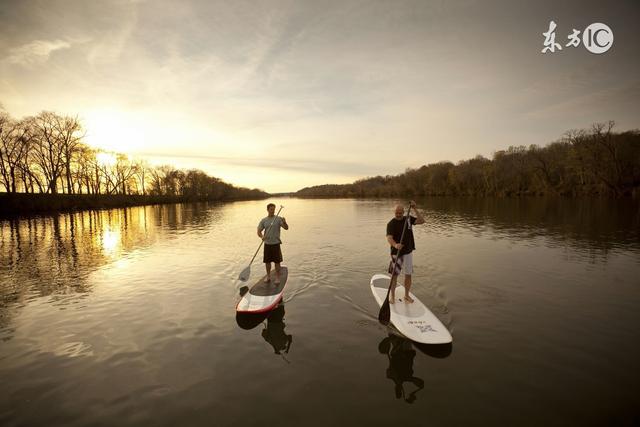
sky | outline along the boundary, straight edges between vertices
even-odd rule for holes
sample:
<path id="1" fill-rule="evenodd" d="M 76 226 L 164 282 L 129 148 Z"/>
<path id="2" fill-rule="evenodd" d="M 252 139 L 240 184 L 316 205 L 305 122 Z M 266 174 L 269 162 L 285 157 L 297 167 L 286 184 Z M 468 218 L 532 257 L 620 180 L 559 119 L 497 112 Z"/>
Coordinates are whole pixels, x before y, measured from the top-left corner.
<path id="1" fill-rule="evenodd" d="M 446 160 L 454 162 L 517 145 L 544 145 L 560 138 L 567 131 L 614 119 L 618 130 L 640 129 L 640 3 L 636 1 L 403 1 L 244 1 L 0 0 L 0 104 L 16 119 L 46 110 L 81 118 L 89 145 L 183 168 L 197 168 L 234 184 L 274 192 L 294 191 L 309 185 L 350 182 L 362 177 L 401 173 L 407 168 Z M 568 35 L 597 21 L 609 25 L 615 37 L 611 49 L 604 54 L 591 54 L 584 46 L 566 47 Z M 564 49 L 541 54 L 551 19 L 557 24 L 556 39 Z"/>

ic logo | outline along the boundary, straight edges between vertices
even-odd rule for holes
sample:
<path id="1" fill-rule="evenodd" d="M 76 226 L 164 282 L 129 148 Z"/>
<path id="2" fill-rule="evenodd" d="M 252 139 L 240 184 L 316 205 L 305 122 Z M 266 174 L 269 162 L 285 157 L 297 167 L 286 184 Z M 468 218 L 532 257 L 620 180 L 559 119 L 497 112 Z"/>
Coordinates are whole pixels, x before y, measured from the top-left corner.
<path id="1" fill-rule="evenodd" d="M 607 52 L 611 47 L 614 40 L 613 33 L 610 27 L 602 23 L 593 23 L 586 27 L 580 38 L 581 31 L 573 28 L 571 34 L 567 35 L 568 42 L 563 46 L 561 42 L 556 41 L 556 32 L 557 25 L 553 20 L 549 22 L 549 27 L 547 31 L 542 33 L 544 37 L 544 46 L 540 53 L 553 53 L 557 51 L 562 51 L 563 47 L 574 48 L 578 47 L 581 42 L 588 51 L 595 54 L 601 54 Z"/>
<path id="2" fill-rule="evenodd" d="M 602 23 L 592 23 L 582 32 L 583 44 L 591 53 L 600 54 L 609 50 L 613 43 L 613 33 L 610 27 Z"/>

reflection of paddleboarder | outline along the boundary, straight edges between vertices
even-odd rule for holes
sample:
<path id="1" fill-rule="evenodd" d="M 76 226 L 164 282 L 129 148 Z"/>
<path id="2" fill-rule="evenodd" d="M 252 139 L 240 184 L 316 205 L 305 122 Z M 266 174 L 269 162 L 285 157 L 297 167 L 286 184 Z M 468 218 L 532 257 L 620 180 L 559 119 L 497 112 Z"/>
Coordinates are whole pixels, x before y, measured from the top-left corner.
<path id="1" fill-rule="evenodd" d="M 409 403 L 413 403 L 416 399 L 416 393 L 425 387 L 422 379 L 413 376 L 413 362 L 416 352 L 413 348 L 410 341 L 399 337 L 393 334 L 389 334 L 389 336 L 381 341 L 378 347 L 380 353 L 388 356 L 390 364 L 386 372 L 387 377 L 395 382 L 395 394 L 398 399 L 402 398 Z M 418 388 L 405 397 L 404 382 L 410 382 Z"/>
<path id="2" fill-rule="evenodd" d="M 261 334 L 264 339 L 273 347 L 275 354 L 281 354 L 281 350 L 288 354 L 292 341 L 292 335 L 286 334 L 284 330 L 285 326 L 284 319 L 284 305 L 280 305 L 278 308 L 271 312 L 267 318 L 267 323 Z"/>

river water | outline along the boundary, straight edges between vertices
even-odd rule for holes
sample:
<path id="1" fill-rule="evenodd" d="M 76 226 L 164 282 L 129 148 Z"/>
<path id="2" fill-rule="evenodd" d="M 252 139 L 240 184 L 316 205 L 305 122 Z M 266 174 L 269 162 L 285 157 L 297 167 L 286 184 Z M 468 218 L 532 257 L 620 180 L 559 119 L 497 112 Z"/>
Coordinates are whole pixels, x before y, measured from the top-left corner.
<path id="1" fill-rule="evenodd" d="M 364 425 L 442 426 L 453 425 L 631 425 L 640 422 L 640 216 L 638 203 L 629 200 L 471 199 L 430 199 L 417 201 L 428 223 L 415 227 L 414 292 L 451 331 L 454 340 L 451 346 L 417 346 L 376 321 L 378 308 L 369 288 L 370 276 L 385 270 L 389 258 L 384 227 L 393 214 L 394 200 L 308 200 L 280 198 L 290 229 L 282 232 L 284 257 L 290 273 L 283 304 L 268 317 L 236 317 L 239 283 L 234 280 L 257 248 L 256 225 L 265 212 L 266 201 L 153 206 L 17 219 L 0 220 L 0 425 L 29 425 L 147 425 L 284 426 Z M 252 267 L 251 282 L 260 278 L 264 267 L 257 261 Z"/>

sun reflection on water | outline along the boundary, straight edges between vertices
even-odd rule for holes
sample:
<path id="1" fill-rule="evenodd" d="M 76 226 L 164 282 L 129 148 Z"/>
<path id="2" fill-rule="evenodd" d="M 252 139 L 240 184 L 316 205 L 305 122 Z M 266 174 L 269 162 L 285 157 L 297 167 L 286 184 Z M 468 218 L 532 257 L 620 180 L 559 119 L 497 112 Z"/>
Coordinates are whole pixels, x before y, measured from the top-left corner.
<path id="1" fill-rule="evenodd" d="M 110 255 L 114 255 L 118 253 L 120 247 L 121 239 L 121 234 L 119 230 L 105 229 L 102 235 L 102 240 L 101 245 L 106 254 Z"/>

